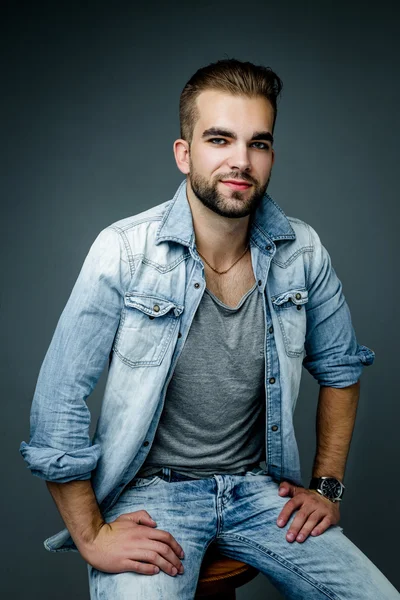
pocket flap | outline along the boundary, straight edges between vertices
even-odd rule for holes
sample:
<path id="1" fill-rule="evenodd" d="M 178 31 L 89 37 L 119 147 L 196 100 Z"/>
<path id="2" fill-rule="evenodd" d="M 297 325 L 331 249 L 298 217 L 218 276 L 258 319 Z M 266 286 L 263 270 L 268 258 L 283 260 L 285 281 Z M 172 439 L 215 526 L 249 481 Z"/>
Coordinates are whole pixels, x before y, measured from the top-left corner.
<path id="1" fill-rule="evenodd" d="M 294 304 L 299 305 L 305 304 L 308 300 L 308 290 L 304 289 L 292 289 L 294 290 L 289 290 L 277 296 L 271 297 L 272 302 L 276 305 L 279 306 L 286 303 L 290 301 Z"/>
<path id="2" fill-rule="evenodd" d="M 179 316 L 184 310 L 184 306 L 180 305 L 173 301 L 159 296 L 147 294 L 131 292 L 127 292 L 124 297 L 124 303 L 126 307 L 135 308 L 153 317 L 159 317 L 164 315 L 173 309 L 175 316 Z"/>

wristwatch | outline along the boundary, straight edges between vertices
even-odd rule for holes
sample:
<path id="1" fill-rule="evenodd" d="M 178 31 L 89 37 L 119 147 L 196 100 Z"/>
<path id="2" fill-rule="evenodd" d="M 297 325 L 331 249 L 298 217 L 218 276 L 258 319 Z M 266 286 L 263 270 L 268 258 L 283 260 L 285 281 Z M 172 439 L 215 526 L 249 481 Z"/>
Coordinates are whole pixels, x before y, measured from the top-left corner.
<path id="1" fill-rule="evenodd" d="M 309 489 L 315 490 L 323 496 L 333 502 L 337 502 L 342 500 L 344 492 L 345 487 L 341 481 L 333 477 L 313 477 L 310 482 Z"/>

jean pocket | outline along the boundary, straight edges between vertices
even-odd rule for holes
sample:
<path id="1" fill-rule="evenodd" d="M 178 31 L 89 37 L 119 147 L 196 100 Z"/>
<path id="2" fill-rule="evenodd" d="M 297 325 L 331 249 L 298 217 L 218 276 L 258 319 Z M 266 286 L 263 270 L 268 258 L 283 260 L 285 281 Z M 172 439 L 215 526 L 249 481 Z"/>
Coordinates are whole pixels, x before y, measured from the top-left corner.
<path id="1" fill-rule="evenodd" d="M 298 357 L 304 353 L 304 346 L 306 335 L 306 314 L 305 305 L 308 301 L 308 291 L 303 288 L 295 288 L 287 291 L 277 296 L 271 298 L 280 327 L 284 343 L 286 354 L 290 357 Z"/>
<path id="2" fill-rule="evenodd" d="M 176 332 L 180 322 L 180 316 L 185 308 L 174 301 L 158 295 L 132 291 L 125 294 L 124 301 L 124 307 L 121 314 L 121 319 L 114 343 L 114 350 L 124 362 L 132 367 L 151 366 L 156 366 L 160 365 Z"/>

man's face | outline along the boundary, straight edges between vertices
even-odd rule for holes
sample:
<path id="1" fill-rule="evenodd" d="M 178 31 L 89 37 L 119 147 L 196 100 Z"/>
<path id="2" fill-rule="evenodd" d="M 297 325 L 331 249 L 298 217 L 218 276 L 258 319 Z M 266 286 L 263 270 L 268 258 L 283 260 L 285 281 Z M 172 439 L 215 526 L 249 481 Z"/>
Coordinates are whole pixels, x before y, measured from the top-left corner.
<path id="1" fill-rule="evenodd" d="M 272 130 L 274 115 L 272 105 L 263 97 L 249 98 L 242 96 L 235 96 L 208 89 L 198 96 L 197 101 L 200 116 L 196 123 L 190 148 L 188 180 L 194 194 L 203 204 L 216 213 L 229 218 L 243 217 L 255 212 L 265 193 L 269 182 L 274 156 L 272 145 Z"/>

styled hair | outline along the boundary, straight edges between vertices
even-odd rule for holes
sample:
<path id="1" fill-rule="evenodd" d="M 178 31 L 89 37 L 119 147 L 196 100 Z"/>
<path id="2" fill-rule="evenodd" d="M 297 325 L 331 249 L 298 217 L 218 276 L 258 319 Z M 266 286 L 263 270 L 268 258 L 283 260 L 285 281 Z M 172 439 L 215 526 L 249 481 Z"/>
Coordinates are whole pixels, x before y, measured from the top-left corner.
<path id="1" fill-rule="evenodd" d="M 200 115 L 197 107 L 196 100 L 200 93 L 206 90 L 216 90 L 238 96 L 242 95 L 250 98 L 261 96 L 267 99 L 272 106 L 274 113 L 273 129 L 274 128 L 277 114 L 277 99 L 282 90 L 283 83 L 276 73 L 269 67 L 254 64 L 250 62 L 243 62 L 233 58 L 229 59 L 223 59 L 205 66 L 197 70 L 184 87 L 180 97 L 179 110 L 181 139 L 191 143 L 195 125 Z"/>

